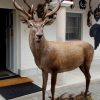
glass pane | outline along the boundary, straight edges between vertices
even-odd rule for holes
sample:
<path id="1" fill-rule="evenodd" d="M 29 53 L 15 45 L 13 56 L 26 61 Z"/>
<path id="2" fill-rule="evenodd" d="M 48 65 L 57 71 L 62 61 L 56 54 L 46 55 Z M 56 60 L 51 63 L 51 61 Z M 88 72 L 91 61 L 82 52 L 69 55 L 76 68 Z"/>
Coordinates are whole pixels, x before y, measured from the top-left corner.
<path id="1" fill-rule="evenodd" d="M 81 14 L 75 13 L 67 13 L 66 17 L 67 15 L 66 20 L 67 18 L 66 27 L 66 40 L 79 39 L 81 39 Z"/>

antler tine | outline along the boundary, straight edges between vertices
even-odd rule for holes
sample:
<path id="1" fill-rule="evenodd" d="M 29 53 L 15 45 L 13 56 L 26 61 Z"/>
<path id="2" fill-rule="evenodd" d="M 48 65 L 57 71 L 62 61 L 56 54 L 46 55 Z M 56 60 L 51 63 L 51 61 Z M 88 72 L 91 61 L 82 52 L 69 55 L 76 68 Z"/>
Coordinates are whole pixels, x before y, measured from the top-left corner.
<path id="1" fill-rule="evenodd" d="M 34 9 L 34 5 L 32 4 L 31 8 L 31 12 L 30 10 L 32 17 L 32 18 L 35 22 L 34 16 L 34 12 L 35 14 Z"/>
<path id="2" fill-rule="evenodd" d="M 13 0 L 13 3 L 16 9 L 20 11 L 26 15 L 29 19 L 33 17 L 25 10 L 21 7 L 20 6 L 16 1 L 17 0 Z"/>
<path id="3" fill-rule="evenodd" d="M 44 14 L 42 18 L 43 19 L 45 19 L 45 17 L 47 13 L 49 4 L 46 2 L 45 1 L 45 5 Z"/>
<path id="4" fill-rule="evenodd" d="M 35 21 L 33 14 L 34 14 L 34 7 L 33 3 L 31 7 L 29 4 L 25 1 L 27 0 L 23 0 L 23 1 L 27 6 L 29 9 L 29 11 L 28 11 L 31 15 L 33 20 Z"/>
<path id="5" fill-rule="evenodd" d="M 46 4 L 45 11 L 47 14 L 49 4 L 47 3 Z"/>
<path id="6" fill-rule="evenodd" d="M 57 7 L 53 8 L 55 9 L 45 15 L 45 18 L 50 16 L 54 14 L 60 9 L 61 5 L 61 3 L 65 0 L 60 0 L 62 1 L 58 0 L 58 4 Z"/>
<path id="7" fill-rule="evenodd" d="M 31 9 L 30 5 L 25 1 L 27 0 L 23 0 L 23 1 L 27 6 L 29 9 L 30 11 Z"/>

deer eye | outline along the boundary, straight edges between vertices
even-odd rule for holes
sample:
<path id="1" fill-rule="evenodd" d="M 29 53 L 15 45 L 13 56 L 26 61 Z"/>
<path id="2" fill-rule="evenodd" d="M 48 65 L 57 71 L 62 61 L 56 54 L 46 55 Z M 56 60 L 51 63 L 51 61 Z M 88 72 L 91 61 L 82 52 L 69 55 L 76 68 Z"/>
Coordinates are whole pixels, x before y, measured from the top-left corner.
<path id="1" fill-rule="evenodd" d="M 33 27 L 33 23 L 29 23 L 28 27 L 30 28 Z"/>

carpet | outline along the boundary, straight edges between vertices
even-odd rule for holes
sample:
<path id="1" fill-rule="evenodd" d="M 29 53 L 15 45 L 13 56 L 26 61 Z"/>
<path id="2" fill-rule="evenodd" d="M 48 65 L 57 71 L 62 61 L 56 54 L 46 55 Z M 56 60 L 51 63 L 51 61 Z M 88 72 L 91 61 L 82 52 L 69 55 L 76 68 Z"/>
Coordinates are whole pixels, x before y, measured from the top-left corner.
<path id="1" fill-rule="evenodd" d="M 0 94 L 7 100 L 8 100 L 18 97 L 26 95 L 37 92 L 42 90 L 40 87 L 30 82 L 27 83 L 19 84 L 11 86 L 1 87 L 0 88 Z"/>

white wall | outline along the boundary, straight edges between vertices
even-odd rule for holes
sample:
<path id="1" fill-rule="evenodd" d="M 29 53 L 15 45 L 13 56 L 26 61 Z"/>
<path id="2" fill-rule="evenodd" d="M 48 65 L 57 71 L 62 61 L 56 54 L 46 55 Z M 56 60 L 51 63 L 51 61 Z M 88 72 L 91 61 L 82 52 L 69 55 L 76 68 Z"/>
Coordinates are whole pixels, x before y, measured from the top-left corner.
<path id="1" fill-rule="evenodd" d="M 65 37 L 66 29 L 66 7 L 61 7 L 57 13 L 57 21 L 56 28 L 57 32 L 56 35 L 57 41 L 65 41 Z M 67 8 L 68 8 L 68 7 L 67 6 Z"/>
<path id="2" fill-rule="evenodd" d="M 28 26 L 21 23 L 21 70 L 23 70 L 33 68 L 36 66 L 34 62 L 34 59 L 32 55 L 31 51 L 29 47 L 29 39 L 28 41 L 29 37 L 29 29 L 26 27 Z"/>
<path id="3" fill-rule="evenodd" d="M 26 26 L 22 24 L 21 25 L 21 69 L 23 70 L 33 68 L 31 69 L 36 68 L 38 67 L 35 65 L 33 57 L 31 52 L 29 48 L 28 39 L 28 33 L 29 33 L 27 29 L 27 26 Z M 82 13 L 83 17 L 83 23 L 82 30 L 83 30 L 82 34 L 82 38 L 83 40 L 88 42 L 92 44 L 93 46 L 94 44 L 94 42 L 93 37 L 92 39 L 89 35 L 89 27 L 87 25 L 87 18 L 88 6 L 86 10 L 81 10 L 79 9 L 78 0 L 75 0 L 75 8 L 73 9 L 70 8 L 66 8 L 66 12 Z M 55 34 L 57 33 L 57 29 L 56 25 L 57 27 L 57 21 L 56 23 L 57 19 L 51 26 L 46 26 L 44 32 L 45 35 L 48 40 L 58 40 L 59 34 Z M 100 58 L 99 48 L 100 49 L 99 47 L 95 52 L 95 58 L 98 58 L 96 57 Z M 92 4 L 93 6 L 97 5 L 99 1 L 97 0 Z M 61 27 L 62 30 L 65 30 L 64 27 Z M 61 33 L 62 34 L 60 34 L 62 38 L 63 36 L 61 35 L 65 35 L 64 36 L 66 35 Z M 59 18 L 59 20 L 63 20 L 64 19 Z M 94 20 L 93 23 L 95 23 Z"/>
<path id="4" fill-rule="evenodd" d="M 56 19 L 52 25 L 45 26 L 44 29 L 44 34 L 47 40 L 54 41 L 56 41 L 56 23 L 57 25 L 56 21 Z"/>

